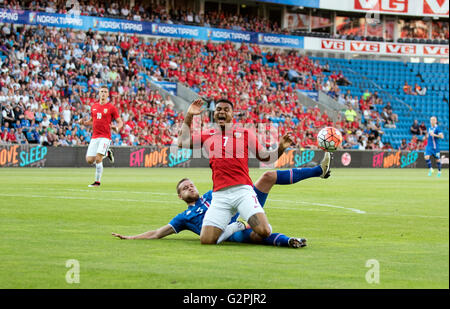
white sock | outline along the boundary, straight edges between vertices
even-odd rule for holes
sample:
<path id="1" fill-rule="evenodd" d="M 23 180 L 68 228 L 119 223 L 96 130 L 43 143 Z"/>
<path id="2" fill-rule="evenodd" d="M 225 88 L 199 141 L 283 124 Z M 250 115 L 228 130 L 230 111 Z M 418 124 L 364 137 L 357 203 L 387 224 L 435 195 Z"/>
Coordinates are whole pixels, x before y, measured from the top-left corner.
<path id="1" fill-rule="evenodd" d="M 238 231 L 243 230 L 242 227 L 245 229 L 245 227 L 242 223 L 238 222 L 233 222 L 226 227 L 224 231 L 218 239 L 217 242 L 217 244 L 219 244 L 227 239 L 233 234 Z"/>
<path id="2" fill-rule="evenodd" d="M 103 170 L 103 163 L 101 162 L 99 163 L 97 163 L 96 166 L 95 180 L 96 182 L 100 182 Z"/>

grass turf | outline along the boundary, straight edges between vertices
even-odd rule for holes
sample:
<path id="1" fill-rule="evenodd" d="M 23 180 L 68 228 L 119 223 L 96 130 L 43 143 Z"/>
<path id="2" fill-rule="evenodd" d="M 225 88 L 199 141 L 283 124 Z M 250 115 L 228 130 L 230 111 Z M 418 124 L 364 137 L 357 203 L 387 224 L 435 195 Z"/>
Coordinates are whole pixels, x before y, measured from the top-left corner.
<path id="1" fill-rule="evenodd" d="M 201 246 L 198 236 L 188 231 L 160 240 L 120 240 L 112 237 L 111 232 L 132 235 L 158 228 L 166 224 L 177 214 L 185 209 L 185 204 L 176 197 L 175 186 L 181 177 L 191 177 L 202 194 L 212 187 L 210 169 L 121 169 L 105 168 L 101 188 L 87 188 L 94 175 L 94 169 L 48 169 L 0 169 L 0 288 L 263 288 L 449 288 L 449 185 L 448 170 L 444 170 L 442 178 L 428 177 L 425 169 L 334 169 L 330 179 L 310 179 L 291 186 L 275 186 L 270 194 L 265 209 L 274 231 L 291 236 L 303 236 L 309 239 L 309 247 L 297 249 L 245 244 L 225 243 L 219 246 Z M 80 262 L 80 284 L 66 283 L 66 262 L 70 258 Z M 379 284 L 367 284 L 366 273 L 371 269 L 365 265 L 370 258 L 379 261 Z M 253 169 L 250 174 L 255 181 L 265 170 Z"/>

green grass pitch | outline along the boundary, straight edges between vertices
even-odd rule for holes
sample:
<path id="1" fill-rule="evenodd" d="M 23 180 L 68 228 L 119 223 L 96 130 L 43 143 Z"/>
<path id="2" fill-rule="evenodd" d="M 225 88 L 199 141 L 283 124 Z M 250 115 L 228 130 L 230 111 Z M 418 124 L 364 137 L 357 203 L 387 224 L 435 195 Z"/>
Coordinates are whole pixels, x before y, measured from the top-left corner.
<path id="1" fill-rule="evenodd" d="M 111 236 L 111 232 L 133 235 L 165 225 L 177 214 L 185 209 L 185 204 L 176 197 L 175 186 L 181 177 L 190 177 L 202 193 L 212 188 L 210 169 L 137 169 L 105 168 L 101 188 L 87 188 L 94 178 L 94 168 L 70 169 L 48 169 L 0 169 L 0 288 L 199 288 L 276 288 L 300 289 L 309 288 L 449 288 L 449 185 L 448 170 L 444 170 L 442 177 L 427 177 L 427 170 L 420 169 L 334 169 L 330 179 L 310 179 L 291 186 L 275 186 L 269 196 L 265 209 L 274 231 L 291 236 L 302 236 L 308 238 L 309 246 L 303 249 L 295 249 L 256 245 L 228 243 L 217 246 L 201 246 L 198 236 L 188 231 L 160 240 L 120 240 Z M 66 273 L 72 269 L 65 262 L 72 259 L 79 261 L 80 283 L 66 283 Z M 376 269 L 365 264 L 370 260 L 377 260 L 379 267 L 379 283 L 367 283 L 365 274 Z M 254 181 L 265 170 L 254 169 L 250 172 Z"/>

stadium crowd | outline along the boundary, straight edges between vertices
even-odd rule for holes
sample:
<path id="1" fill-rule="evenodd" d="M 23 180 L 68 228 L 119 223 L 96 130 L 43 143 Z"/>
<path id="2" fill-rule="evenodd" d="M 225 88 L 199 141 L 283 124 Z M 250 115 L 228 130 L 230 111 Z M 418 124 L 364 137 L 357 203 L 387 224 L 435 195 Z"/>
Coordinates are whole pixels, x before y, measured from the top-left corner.
<path id="1" fill-rule="evenodd" d="M 380 149 L 387 146 L 381 143 L 382 127 L 389 122 L 376 112 L 374 104 L 382 104 L 376 94 L 364 94 L 360 99 L 340 94 L 339 86 L 345 79 L 341 72 L 334 72 L 328 77 L 323 74 L 330 70 L 295 52 L 263 51 L 256 45 L 242 45 L 238 47 L 228 42 L 217 44 L 184 39 L 176 40 L 157 40 L 146 42 L 136 36 L 117 33 L 101 34 L 94 31 L 85 32 L 62 29 L 23 26 L 15 29 L 11 25 L 2 27 L 0 39 L 0 102 L 2 106 L 2 124 L 0 136 L 1 143 L 39 143 L 45 145 L 85 145 L 90 141 L 91 129 L 79 124 L 79 120 L 89 116 L 90 105 L 96 98 L 96 89 L 102 84 L 109 84 L 111 99 L 118 109 L 125 124 L 122 132 L 113 134 L 113 145 L 170 145 L 177 137 L 177 129 L 183 120 L 182 113 L 178 113 L 169 97 L 165 98 L 158 92 L 149 88 L 149 81 L 170 80 L 183 83 L 211 101 L 208 108 L 213 109 L 215 100 L 226 96 L 236 104 L 235 121 L 249 125 L 259 123 L 271 125 L 273 135 L 293 131 L 298 145 L 304 148 L 315 148 L 315 135 L 319 128 L 329 125 L 339 128 L 345 137 L 344 148 L 367 149 Z M 337 98 L 344 97 L 345 104 L 364 116 L 360 118 L 346 113 L 334 123 L 326 112 L 321 113 L 319 108 L 307 108 L 300 103 L 296 90 L 322 90 Z M 209 114 L 204 114 L 203 119 L 204 123 L 212 122 Z M 144 59 L 150 60 L 153 65 L 145 65 Z"/>
<path id="2" fill-rule="evenodd" d="M 261 18 L 255 15 L 240 15 L 223 12 L 211 11 L 201 14 L 187 8 L 181 3 L 175 2 L 175 6 L 168 10 L 164 4 L 156 4 L 137 0 L 132 8 L 128 0 L 107 1 L 103 0 L 98 1 L 88 0 L 60 0 L 56 1 L 38 0 L 26 1 L 4 0 L 0 5 L 2 7 L 13 10 L 25 9 L 35 11 L 40 11 L 50 13 L 54 13 L 104 17 L 117 18 L 138 21 L 143 21 L 172 24 L 183 24 L 239 30 L 244 31 L 248 31 L 272 33 L 287 33 L 287 31 L 283 31 L 277 23 L 271 22 L 267 19 Z"/>
<path id="3" fill-rule="evenodd" d="M 187 7 L 185 1 L 174 1 L 173 7 L 165 4 L 164 0 L 158 1 L 147 1 L 135 0 L 133 7 L 128 0 L 115 0 L 111 1 L 101 0 L 96 1 L 90 0 L 26 0 L 22 1 L 12 0 L 0 0 L 0 8 L 15 10 L 23 9 L 42 12 L 116 18 L 138 21 L 145 21 L 172 24 L 181 24 L 229 29 L 245 31 L 285 34 L 297 34 L 298 30 L 282 28 L 279 22 L 260 17 L 250 11 L 243 14 L 234 13 L 212 10 L 206 10 L 202 14 Z M 433 21 L 430 26 L 425 20 L 402 20 L 399 30 L 400 34 L 399 41 L 421 39 L 416 43 L 448 44 L 449 34 L 449 28 L 448 21 Z M 358 40 L 392 41 L 393 37 L 393 26 L 385 26 L 390 29 L 390 35 L 378 33 L 384 28 L 380 25 L 374 28 L 380 30 L 373 33 L 372 27 L 368 25 L 367 36 L 364 36 L 364 23 L 360 24 L 351 16 L 338 18 L 353 21 L 349 22 L 337 21 L 337 32 L 335 36 L 325 32 L 302 32 L 298 35 Z"/>

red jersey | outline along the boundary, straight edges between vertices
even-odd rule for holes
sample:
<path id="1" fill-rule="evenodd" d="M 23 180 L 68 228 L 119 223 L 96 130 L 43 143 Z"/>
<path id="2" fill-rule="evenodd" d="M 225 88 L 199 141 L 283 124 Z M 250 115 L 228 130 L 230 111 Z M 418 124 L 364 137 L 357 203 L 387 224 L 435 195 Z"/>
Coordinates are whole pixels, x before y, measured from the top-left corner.
<path id="1" fill-rule="evenodd" d="M 111 128 L 110 126 L 112 121 L 120 117 L 115 106 L 109 102 L 105 104 L 101 104 L 97 102 L 92 105 L 91 110 L 91 116 L 93 120 L 93 132 L 92 139 L 97 138 L 106 138 L 111 139 Z"/>
<path id="2" fill-rule="evenodd" d="M 249 155 L 249 151 L 254 153 L 261 150 L 262 147 L 253 131 L 240 127 L 233 126 L 233 128 L 227 132 L 215 130 L 211 130 L 198 136 L 193 136 L 193 143 L 197 144 L 201 139 L 201 143 L 205 148 L 209 155 L 210 161 L 210 166 L 212 170 L 213 191 L 217 191 L 230 186 L 239 185 L 254 185 L 249 175 L 248 161 Z"/>

